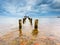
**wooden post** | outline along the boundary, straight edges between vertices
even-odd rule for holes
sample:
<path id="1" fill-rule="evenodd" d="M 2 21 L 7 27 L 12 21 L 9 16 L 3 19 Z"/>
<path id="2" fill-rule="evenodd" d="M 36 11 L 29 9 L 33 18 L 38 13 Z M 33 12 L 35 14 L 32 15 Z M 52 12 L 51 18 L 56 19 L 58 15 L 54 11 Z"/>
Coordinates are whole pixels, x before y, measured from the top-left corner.
<path id="1" fill-rule="evenodd" d="M 34 30 L 32 31 L 32 35 L 37 36 L 38 34 L 38 19 L 36 19 L 35 22 L 34 26 Z"/>
<path id="2" fill-rule="evenodd" d="M 32 18 L 30 18 L 30 22 L 32 26 Z"/>
<path id="3" fill-rule="evenodd" d="M 26 19 L 27 18 L 23 18 L 23 25 L 25 23 Z"/>
<path id="4" fill-rule="evenodd" d="M 30 18 L 28 17 L 30 23 L 32 26 L 32 18 Z"/>
<path id="5" fill-rule="evenodd" d="M 19 36 L 23 35 L 22 34 L 22 21 L 21 23 L 22 20 L 20 18 L 19 23 Z"/>
<path id="6" fill-rule="evenodd" d="M 38 29 L 38 19 L 35 20 L 34 29 Z"/>

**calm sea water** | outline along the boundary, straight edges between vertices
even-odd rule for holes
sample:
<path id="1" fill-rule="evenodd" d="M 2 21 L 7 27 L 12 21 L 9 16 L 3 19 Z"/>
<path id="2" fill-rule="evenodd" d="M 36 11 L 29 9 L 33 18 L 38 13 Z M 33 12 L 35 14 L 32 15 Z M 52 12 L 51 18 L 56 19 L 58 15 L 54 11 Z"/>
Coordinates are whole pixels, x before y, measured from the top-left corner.
<path id="1" fill-rule="evenodd" d="M 39 29 L 37 29 L 41 32 L 45 32 L 44 33 L 49 36 L 50 35 L 54 35 L 60 37 L 60 18 L 39 18 L 39 22 L 38 25 Z M 18 30 L 18 19 L 14 19 L 8 18 L 9 19 L 5 18 L 7 19 L 3 19 L 1 20 L 0 18 L 0 36 L 5 35 L 7 32 L 14 31 L 16 30 L 14 29 Z M 22 28 L 23 32 L 29 32 L 30 30 L 30 32 L 34 29 L 32 28 L 34 27 L 30 25 L 28 20 L 27 19 L 25 24 L 23 24 L 23 30 Z M 36 19 L 33 19 L 33 24 L 34 26 L 34 20 Z M 28 27 L 28 28 L 27 29 L 27 27 Z"/>

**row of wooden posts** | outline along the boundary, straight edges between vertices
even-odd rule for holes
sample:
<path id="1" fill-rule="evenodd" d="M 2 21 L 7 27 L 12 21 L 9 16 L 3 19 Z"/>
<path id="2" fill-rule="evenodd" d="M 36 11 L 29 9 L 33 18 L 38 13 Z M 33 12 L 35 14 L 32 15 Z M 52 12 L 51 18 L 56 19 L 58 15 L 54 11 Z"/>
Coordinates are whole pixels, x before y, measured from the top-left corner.
<path id="1" fill-rule="evenodd" d="M 37 35 L 38 33 L 38 19 L 35 19 L 34 28 L 32 31 L 32 35 Z M 20 36 L 24 35 L 23 34 L 22 29 L 22 20 L 20 18 L 19 20 L 19 28 Z M 24 17 L 23 19 L 23 25 L 25 23 L 27 18 L 28 18 L 29 21 L 32 27 L 32 18 L 26 17 Z"/>

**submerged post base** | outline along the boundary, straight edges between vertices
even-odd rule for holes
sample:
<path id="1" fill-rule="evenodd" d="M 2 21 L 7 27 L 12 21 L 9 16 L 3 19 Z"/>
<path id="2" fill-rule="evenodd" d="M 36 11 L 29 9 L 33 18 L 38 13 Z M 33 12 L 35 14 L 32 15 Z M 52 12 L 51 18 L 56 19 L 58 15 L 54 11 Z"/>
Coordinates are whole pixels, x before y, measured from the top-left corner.
<path id="1" fill-rule="evenodd" d="M 38 29 L 34 29 L 32 32 L 33 37 L 34 36 L 37 36 L 38 34 Z"/>

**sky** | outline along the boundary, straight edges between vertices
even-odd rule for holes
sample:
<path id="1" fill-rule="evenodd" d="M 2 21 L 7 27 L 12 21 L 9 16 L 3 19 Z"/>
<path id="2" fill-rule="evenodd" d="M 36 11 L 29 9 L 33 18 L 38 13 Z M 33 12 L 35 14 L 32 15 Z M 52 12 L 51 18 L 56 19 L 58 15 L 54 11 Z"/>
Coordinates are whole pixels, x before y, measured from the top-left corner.
<path id="1" fill-rule="evenodd" d="M 18 18 L 19 17 L 20 18 L 26 15 L 28 16 L 35 17 L 42 17 L 40 16 L 45 17 L 49 16 L 47 17 L 54 16 L 52 17 L 59 16 L 60 16 L 60 0 L 0 0 L 0 18 L 1 16 L 4 17 L 14 17 Z"/>

